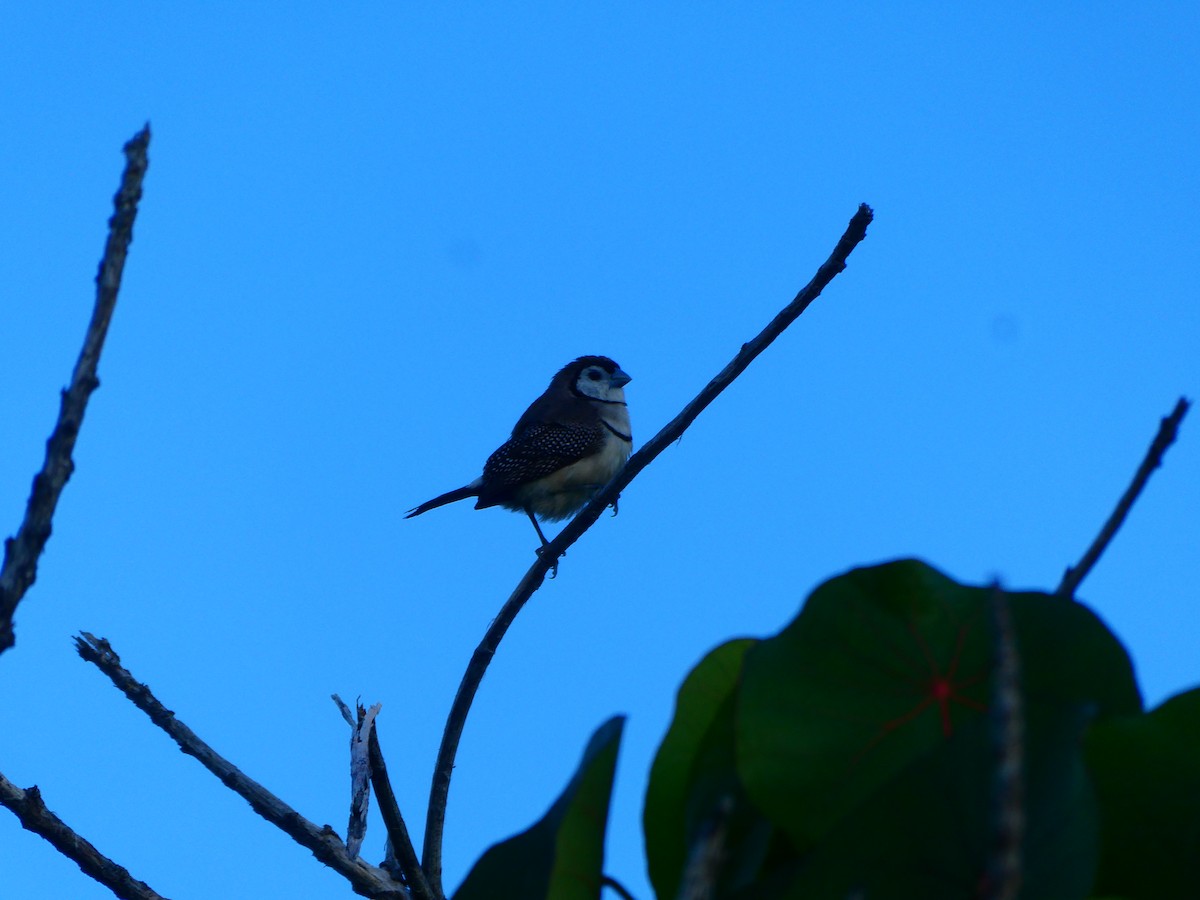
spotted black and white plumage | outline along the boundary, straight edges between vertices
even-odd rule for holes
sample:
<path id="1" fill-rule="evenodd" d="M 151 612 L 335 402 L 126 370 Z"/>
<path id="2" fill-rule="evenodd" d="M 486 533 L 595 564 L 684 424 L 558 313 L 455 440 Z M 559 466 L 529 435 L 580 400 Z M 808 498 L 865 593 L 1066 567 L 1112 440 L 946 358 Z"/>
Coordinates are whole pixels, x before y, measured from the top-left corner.
<path id="1" fill-rule="evenodd" d="M 556 373 L 546 391 L 520 417 L 509 439 L 486 460 L 482 476 L 465 486 L 439 496 L 411 510 L 406 517 L 412 517 L 457 500 L 476 497 L 475 509 L 499 506 L 528 514 L 544 545 L 546 541 L 536 518 L 553 521 L 567 518 L 584 506 L 592 496 L 620 470 L 631 453 L 632 437 L 623 388 L 631 379 L 613 360 L 602 356 L 581 356 Z"/>

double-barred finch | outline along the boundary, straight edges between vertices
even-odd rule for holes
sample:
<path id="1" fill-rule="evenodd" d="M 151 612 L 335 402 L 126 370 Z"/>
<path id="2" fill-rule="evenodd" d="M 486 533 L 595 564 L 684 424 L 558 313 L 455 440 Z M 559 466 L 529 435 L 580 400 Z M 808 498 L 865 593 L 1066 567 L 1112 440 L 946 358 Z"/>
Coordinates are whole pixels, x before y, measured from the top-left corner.
<path id="1" fill-rule="evenodd" d="M 547 543 L 537 520 L 562 521 L 583 507 L 595 493 L 618 473 L 630 455 L 633 442 L 623 388 L 631 379 L 613 360 L 602 356 L 583 356 L 566 365 L 553 378 L 547 390 L 527 408 L 514 427 L 511 437 L 487 459 L 481 476 L 469 484 L 434 498 L 407 512 L 406 519 L 458 500 L 476 497 L 475 509 L 499 506 L 528 514 L 544 547 Z"/>

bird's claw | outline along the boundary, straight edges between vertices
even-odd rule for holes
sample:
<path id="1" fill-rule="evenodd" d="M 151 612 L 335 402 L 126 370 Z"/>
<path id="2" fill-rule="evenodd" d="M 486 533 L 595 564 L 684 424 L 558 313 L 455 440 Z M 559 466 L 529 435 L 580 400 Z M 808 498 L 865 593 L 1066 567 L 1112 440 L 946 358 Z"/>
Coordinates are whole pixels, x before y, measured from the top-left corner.
<path id="1" fill-rule="evenodd" d="M 610 505 L 613 511 L 612 516 L 615 517 L 618 513 L 619 509 L 618 509 L 620 494 L 616 495 Z"/>
<path id="2" fill-rule="evenodd" d="M 563 552 L 551 562 L 550 578 L 553 579 L 557 577 L 559 559 L 567 554 Z M 534 551 L 539 558 L 545 557 L 545 551 L 551 546 L 547 543 L 539 547 Z"/>

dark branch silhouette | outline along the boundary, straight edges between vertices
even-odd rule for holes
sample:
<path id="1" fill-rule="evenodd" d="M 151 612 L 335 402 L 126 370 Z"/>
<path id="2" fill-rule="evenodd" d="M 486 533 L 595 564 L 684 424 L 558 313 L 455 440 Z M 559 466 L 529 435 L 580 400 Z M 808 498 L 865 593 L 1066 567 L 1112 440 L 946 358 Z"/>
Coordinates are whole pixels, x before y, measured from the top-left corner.
<path id="1" fill-rule="evenodd" d="M 8 808 L 17 816 L 24 828 L 44 838 L 62 854 L 77 863 L 83 872 L 108 888 L 121 900 L 165 900 L 145 883 L 133 878 L 127 870 L 102 854 L 91 843 L 75 832 L 46 807 L 36 786 L 21 790 L 0 774 L 0 804 Z"/>
<path id="2" fill-rule="evenodd" d="M 24 518 L 15 536 L 6 541 L 3 565 L 0 569 L 0 654 L 15 643 L 13 617 L 18 604 L 36 579 L 38 560 L 51 534 L 53 515 L 62 492 L 74 469 L 72 454 L 90 395 L 100 385 L 96 373 L 103 345 L 116 302 L 148 163 L 147 150 L 151 132 L 147 125 L 124 146 L 126 164 L 118 191 L 114 198 L 115 211 L 109 222 L 109 234 L 96 279 L 96 301 L 80 355 L 76 363 L 69 386 L 61 394 L 60 413 L 47 445 L 43 468 L 35 475 Z"/>
<path id="3" fill-rule="evenodd" d="M 350 855 L 338 834 L 328 825 L 319 828 L 217 753 L 156 699 L 148 687 L 137 681 L 121 664 L 119 658 L 106 640 L 84 632 L 75 639 L 77 651 L 82 658 L 95 665 L 140 709 L 175 741 L 184 753 L 194 757 L 228 787 L 246 800 L 254 811 L 311 851 L 316 858 L 345 877 L 356 892 L 363 896 L 393 900 L 409 900 L 409 892 L 386 872 Z"/>
<path id="4" fill-rule="evenodd" d="M 402 877 L 412 893 L 414 900 L 435 900 L 435 896 L 423 872 L 391 786 L 379 741 L 377 723 L 373 723 L 369 737 L 369 746 L 371 769 L 371 781 L 382 818 L 388 833 L 391 848 Z"/>
<path id="5" fill-rule="evenodd" d="M 516 616 L 568 548 L 585 533 L 635 476 L 681 435 L 700 413 L 819 296 L 824 287 L 845 268 L 848 256 L 864 238 L 874 213 L 863 203 L 854 216 L 828 259 L 804 288 L 756 337 L 744 345 L 729 364 L 665 427 L 630 458 L 621 472 L 586 505 L 542 551 L 505 603 L 474 652 L 451 707 L 435 765 L 428 808 L 422 861 L 425 874 L 438 897 L 442 895 L 442 842 L 446 805 L 456 752 L 474 696 L 499 643 Z"/>
<path id="6" fill-rule="evenodd" d="M 1160 466 L 1164 453 L 1176 438 L 1179 426 L 1190 406 L 1186 398 L 1181 397 L 1170 414 L 1162 419 L 1159 429 L 1133 479 L 1094 541 L 1074 567 L 1068 567 L 1056 592 L 1060 596 L 1073 597 L 1079 586 L 1099 559 L 1123 523 L 1128 513 L 1144 488 L 1154 470 Z"/>
<path id="7" fill-rule="evenodd" d="M 602 887 L 607 887 L 619 895 L 622 900 L 636 900 L 631 892 L 627 889 L 617 880 L 611 876 L 603 875 L 601 882 Z"/>

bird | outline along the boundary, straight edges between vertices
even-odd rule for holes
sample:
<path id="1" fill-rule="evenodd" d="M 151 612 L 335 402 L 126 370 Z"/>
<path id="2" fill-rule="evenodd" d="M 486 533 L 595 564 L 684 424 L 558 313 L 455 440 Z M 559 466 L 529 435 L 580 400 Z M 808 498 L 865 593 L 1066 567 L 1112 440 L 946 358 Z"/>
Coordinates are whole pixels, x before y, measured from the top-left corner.
<path id="1" fill-rule="evenodd" d="M 580 510 L 624 465 L 632 450 L 632 435 L 624 388 L 632 378 L 607 356 L 581 356 L 556 372 L 545 392 L 526 409 L 513 428 L 511 437 L 486 459 L 482 475 L 466 485 L 440 495 L 406 512 L 407 519 L 460 500 L 476 497 L 475 509 L 497 506 L 527 514 L 541 540 L 539 555 L 548 542 L 537 520 L 560 521 Z"/>

